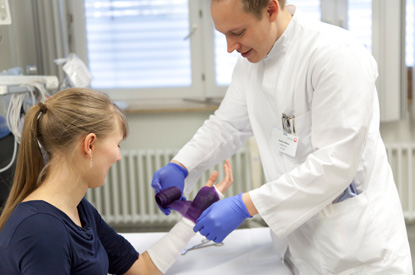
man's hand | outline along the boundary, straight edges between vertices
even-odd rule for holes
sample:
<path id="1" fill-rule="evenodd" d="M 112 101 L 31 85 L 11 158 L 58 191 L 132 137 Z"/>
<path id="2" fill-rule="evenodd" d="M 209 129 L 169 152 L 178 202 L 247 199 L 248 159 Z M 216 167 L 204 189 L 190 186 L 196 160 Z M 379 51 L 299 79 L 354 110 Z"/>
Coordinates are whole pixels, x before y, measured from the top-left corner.
<path id="1" fill-rule="evenodd" d="M 223 241 L 223 239 L 239 226 L 246 218 L 250 218 L 251 216 L 248 212 L 246 207 L 242 200 L 242 193 L 232 197 L 226 198 L 213 204 L 207 209 L 202 214 L 198 219 L 194 229 L 195 232 L 199 232 L 209 240 L 219 243 Z"/>
<path id="2" fill-rule="evenodd" d="M 154 173 L 151 185 L 155 190 L 156 193 L 160 192 L 160 191 L 174 186 L 180 189 L 181 193 L 181 200 L 185 200 L 184 196 L 183 198 L 184 181 L 188 174 L 188 172 L 185 168 L 178 164 L 171 162 Z M 170 214 L 170 210 L 166 208 L 159 207 L 161 211 L 168 215 Z"/>

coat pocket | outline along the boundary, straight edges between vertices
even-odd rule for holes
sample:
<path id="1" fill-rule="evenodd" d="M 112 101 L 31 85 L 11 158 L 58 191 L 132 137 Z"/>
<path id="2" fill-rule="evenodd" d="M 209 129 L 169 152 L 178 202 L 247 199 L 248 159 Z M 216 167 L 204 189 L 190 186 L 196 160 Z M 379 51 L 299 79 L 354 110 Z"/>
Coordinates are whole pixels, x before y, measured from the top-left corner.
<path id="1" fill-rule="evenodd" d="M 357 266 L 379 261 L 386 255 L 385 240 L 381 239 L 380 228 L 376 223 L 365 191 L 357 196 L 337 204 L 331 205 L 323 210 L 313 218 L 314 238 L 317 248 L 321 252 L 322 266 L 329 273 L 337 274 Z"/>

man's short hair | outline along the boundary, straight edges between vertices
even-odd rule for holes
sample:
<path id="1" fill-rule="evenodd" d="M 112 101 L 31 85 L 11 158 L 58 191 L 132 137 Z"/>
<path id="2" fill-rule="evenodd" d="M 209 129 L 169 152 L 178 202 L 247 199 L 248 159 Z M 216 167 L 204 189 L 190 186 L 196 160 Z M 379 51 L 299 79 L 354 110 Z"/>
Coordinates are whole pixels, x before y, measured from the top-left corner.
<path id="1" fill-rule="evenodd" d="M 266 7 L 270 0 L 241 0 L 243 5 L 244 10 L 247 12 L 253 13 L 257 18 L 261 19 L 262 15 L 262 9 Z M 284 8 L 286 1 L 287 0 L 278 0 L 280 7 L 280 8 Z"/>

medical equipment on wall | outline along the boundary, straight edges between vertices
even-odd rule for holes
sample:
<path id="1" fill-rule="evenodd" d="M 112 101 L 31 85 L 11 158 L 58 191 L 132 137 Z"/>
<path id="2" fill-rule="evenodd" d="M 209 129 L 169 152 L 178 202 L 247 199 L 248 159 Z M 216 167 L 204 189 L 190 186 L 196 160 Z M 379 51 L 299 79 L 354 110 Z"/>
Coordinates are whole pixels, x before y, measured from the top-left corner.
<path id="1" fill-rule="evenodd" d="M 9 6 L 8 0 L 0 0 L 0 25 L 10 25 L 11 23 L 11 18 Z"/>
<path id="2" fill-rule="evenodd" d="M 66 75 L 62 82 L 60 86 L 60 90 L 71 87 L 79 87 L 84 88 L 89 87 L 90 83 L 91 83 L 92 77 L 87 67 L 83 61 L 75 54 L 71 53 L 66 58 L 62 58 L 54 60 L 57 65 L 61 65 L 63 64 L 62 68 Z"/>
<path id="3" fill-rule="evenodd" d="M 7 135 L 11 132 L 14 137 L 14 146 L 12 160 L 4 167 L 0 167 L 0 173 L 1 173 L 9 169 L 15 161 L 17 153 L 17 147 L 20 142 L 25 112 L 31 107 L 41 101 L 45 101 L 49 94 L 48 90 L 54 90 L 58 88 L 59 80 L 54 76 L 27 76 L 19 75 L 15 76 L 5 75 L 0 75 L 0 133 L 3 137 Z"/>

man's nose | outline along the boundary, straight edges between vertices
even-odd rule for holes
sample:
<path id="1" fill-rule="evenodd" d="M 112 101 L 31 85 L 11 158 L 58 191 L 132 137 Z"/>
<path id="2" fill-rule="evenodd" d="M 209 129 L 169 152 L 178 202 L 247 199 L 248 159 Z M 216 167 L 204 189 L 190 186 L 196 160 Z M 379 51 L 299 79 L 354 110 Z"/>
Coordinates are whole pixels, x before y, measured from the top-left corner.
<path id="1" fill-rule="evenodd" d="M 225 38 L 227 39 L 227 49 L 228 53 L 232 53 L 234 51 L 239 49 L 240 47 L 241 49 L 241 44 L 234 39 L 233 39 L 229 37 Z"/>

